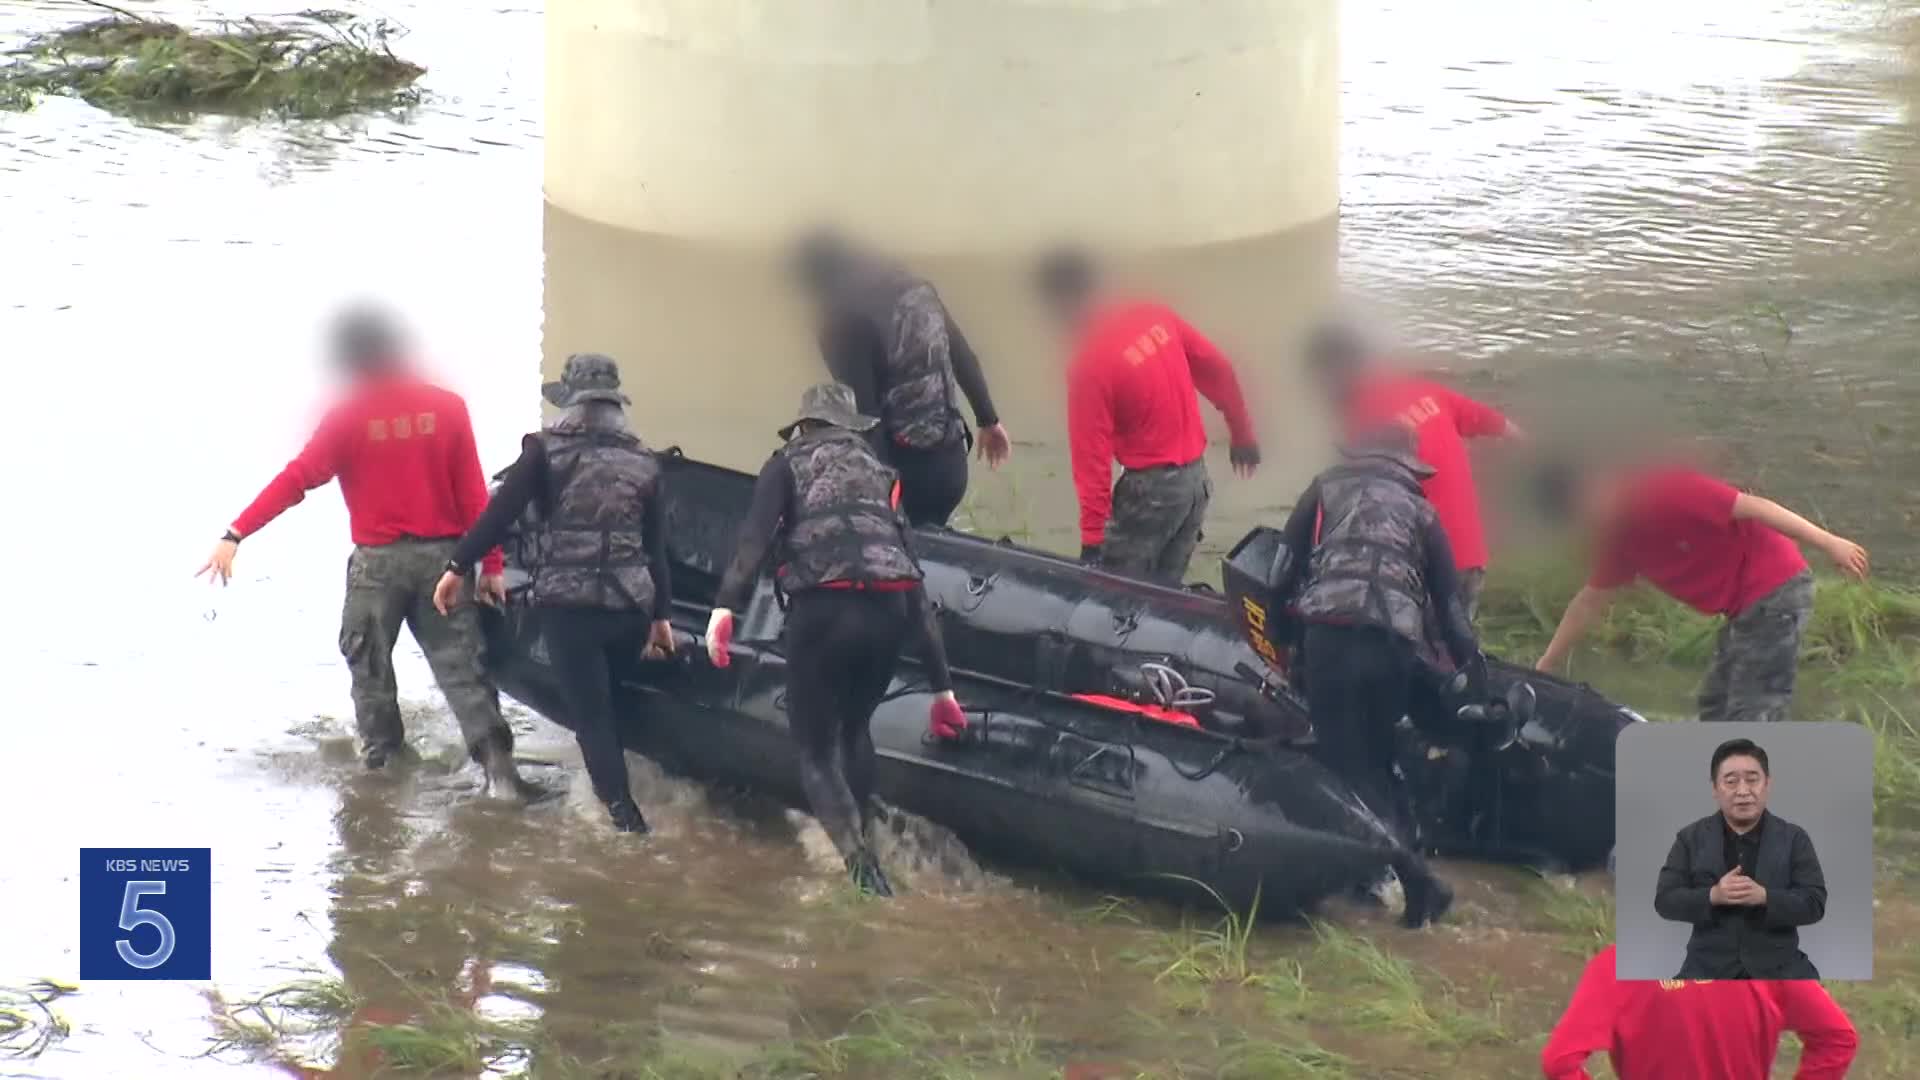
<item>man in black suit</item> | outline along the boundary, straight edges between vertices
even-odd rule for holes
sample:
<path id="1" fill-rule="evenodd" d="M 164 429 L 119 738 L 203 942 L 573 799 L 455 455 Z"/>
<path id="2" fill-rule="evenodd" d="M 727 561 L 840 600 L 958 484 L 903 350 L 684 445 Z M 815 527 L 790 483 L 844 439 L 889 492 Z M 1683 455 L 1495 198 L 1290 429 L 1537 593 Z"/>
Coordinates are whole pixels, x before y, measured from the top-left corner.
<path id="1" fill-rule="evenodd" d="M 1827 892 L 1820 864 L 1807 831 L 1766 811 L 1771 771 L 1765 750 L 1748 739 L 1732 739 L 1715 748 L 1709 771 L 1719 811 L 1680 829 L 1658 878 L 1655 909 L 1664 918 L 1693 925 L 1679 979 L 1818 979 L 1818 970 L 1799 947 L 1798 928 L 1819 922 L 1824 914 Z"/>

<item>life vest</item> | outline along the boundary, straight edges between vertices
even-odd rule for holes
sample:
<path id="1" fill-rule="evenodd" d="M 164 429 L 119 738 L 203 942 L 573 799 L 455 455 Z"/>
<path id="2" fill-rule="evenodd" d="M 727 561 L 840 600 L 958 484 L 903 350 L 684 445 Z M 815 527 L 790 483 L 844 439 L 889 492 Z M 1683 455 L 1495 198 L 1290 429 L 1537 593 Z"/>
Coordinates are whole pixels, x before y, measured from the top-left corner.
<path id="1" fill-rule="evenodd" d="M 655 594 L 644 531 L 645 509 L 659 490 L 660 464 L 639 438 L 626 430 L 583 422 L 578 416 L 565 416 L 536 435 L 546 453 L 546 504 L 521 548 L 530 580 L 528 602 L 534 606 L 592 608 L 653 613 Z"/>
<path id="2" fill-rule="evenodd" d="M 796 435 L 780 452 L 792 474 L 795 508 L 784 530 L 780 586 L 789 593 L 834 583 L 871 583 L 921 580 L 922 573 L 908 546 L 904 525 L 896 511 L 897 473 L 879 461 L 864 436 L 835 426 Z"/>
<path id="3" fill-rule="evenodd" d="M 946 310 L 933 285 L 897 266 L 875 265 L 866 269 L 859 284 L 861 308 L 878 333 L 885 352 L 885 377 L 880 392 L 879 413 L 886 435 L 895 445 L 920 450 L 943 448 L 966 437 L 966 425 L 959 408 L 959 391 L 952 367 Z"/>
<path id="4" fill-rule="evenodd" d="M 1382 454 L 1361 456 L 1323 472 L 1318 481 L 1320 502 L 1306 584 L 1295 607 L 1308 620 L 1376 626 L 1392 631 L 1423 650 L 1428 641 L 1425 531 L 1436 515 L 1421 493 L 1422 465 L 1410 458 Z"/>

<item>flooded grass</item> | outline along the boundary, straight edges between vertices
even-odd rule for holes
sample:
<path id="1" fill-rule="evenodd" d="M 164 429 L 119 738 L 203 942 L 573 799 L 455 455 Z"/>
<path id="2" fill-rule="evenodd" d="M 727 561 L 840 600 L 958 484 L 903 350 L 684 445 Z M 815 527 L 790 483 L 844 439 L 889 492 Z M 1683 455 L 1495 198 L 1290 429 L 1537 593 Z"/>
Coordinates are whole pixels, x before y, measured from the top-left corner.
<path id="1" fill-rule="evenodd" d="M 1824 578 L 1818 582 L 1813 613 L 1804 637 L 1802 665 L 1828 668 L 1853 689 L 1906 686 L 1920 664 L 1920 591 L 1910 587 Z M 1531 658 L 1543 651 L 1567 605 L 1583 582 L 1581 571 L 1570 564 L 1535 561 L 1503 567 L 1488 577 L 1477 623 L 1492 650 L 1513 658 Z M 1721 620 L 1700 614 L 1643 586 L 1625 592 L 1590 633 L 1585 646 L 1637 662 L 1660 661 L 1702 668 L 1712 654 Z"/>
<path id="2" fill-rule="evenodd" d="M 1259 911 L 1260 893 L 1258 887 L 1248 912 L 1237 912 L 1206 884 L 1189 878 L 1180 879 L 1211 894 L 1223 914 L 1211 925 L 1195 926 L 1190 912 L 1182 912 L 1177 931 L 1154 936 L 1152 948 L 1122 957 L 1156 970 L 1155 981 L 1204 985 L 1217 984 L 1250 985 L 1261 981 L 1262 975 L 1253 969 L 1249 955 Z M 1125 901 L 1111 899 L 1109 912 L 1124 909 Z"/>
<path id="3" fill-rule="evenodd" d="M 385 20 L 360 21 L 343 12 L 311 11 L 272 22 L 250 19 L 193 29 L 111 10 L 112 16 L 39 35 L 12 52 L 12 61 L 0 70 L 0 107 L 23 110 L 44 94 L 72 96 L 109 111 L 145 115 L 190 115 L 200 113 L 313 119 L 413 105 L 423 97 L 416 84 L 425 69 L 392 53 L 389 41 L 401 32 Z"/>
<path id="4" fill-rule="evenodd" d="M 61 998 L 77 991 L 77 987 L 44 979 L 17 986 L 0 986 L 0 1058 L 34 1059 L 68 1036 L 71 1029 L 67 1021 L 52 1005 Z"/>
<path id="5" fill-rule="evenodd" d="M 595 1026 L 590 1038 L 549 1019 L 502 1021 L 481 1017 L 461 995 L 402 985 L 406 1014 L 382 1013 L 336 979 L 291 983 L 241 1007 L 257 1014 L 250 1027 L 289 1040 L 309 1023 L 336 1024 L 338 1074 L 421 1078 L 488 1073 L 556 1080 L 796 1080 L 807 1078 L 974 1080 L 1072 1077 L 1260 1080 L 1532 1075 L 1540 1048 L 1587 958 L 1610 939 L 1610 903 L 1584 883 L 1495 874 L 1487 882 L 1513 910 L 1480 913 L 1470 925 L 1410 932 L 1362 916 L 1237 932 L 1253 920 L 1171 921 L 1156 906 L 1123 901 L 1102 905 L 1095 919 L 1069 920 L 1100 940 L 1099 981 L 1067 993 L 1053 970 L 971 971 L 949 963 L 937 978 L 883 978 L 867 985 L 865 1005 L 844 1013 L 816 1007 L 798 1009 L 795 1038 L 725 1049 L 673 1036 L 645 1019 Z M 1862 1053 L 1850 1075 L 1873 1080 L 1910 1076 L 1920 1045 L 1920 951 L 1905 936 L 1920 920 L 1920 907 L 1890 899 L 1877 914 L 1877 978 L 1870 984 L 1829 984 L 1862 1032 Z M 1527 910 L 1550 931 L 1513 930 L 1517 910 Z M 247 1041 L 258 1058 L 277 1057 L 274 1038 Z"/>

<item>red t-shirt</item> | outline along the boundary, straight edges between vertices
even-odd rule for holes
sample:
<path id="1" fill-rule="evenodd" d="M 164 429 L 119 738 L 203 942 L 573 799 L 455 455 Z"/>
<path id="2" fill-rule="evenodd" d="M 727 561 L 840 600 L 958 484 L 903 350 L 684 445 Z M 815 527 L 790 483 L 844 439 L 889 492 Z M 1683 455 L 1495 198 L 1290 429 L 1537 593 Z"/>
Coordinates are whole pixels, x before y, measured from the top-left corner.
<path id="1" fill-rule="evenodd" d="M 1166 306 L 1148 301 L 1113 304 L 1094 313 L 1083 329 L 1068 375 L 1068 422 L 1073 475 L 1079 499 L 1082 543 L 1101 544 L 1111 509 L 1112 461 L 1130 470 L 1191 463 L 1203 455 L 1208 444 L 1195 391 L 1224 413 L 1233 446 L 1251 446 L 1257 441 L 1234 369 L 1220 350 Z"/>
<path id="2" fill-rule="evenodd" d="M 1793 1031 L 1803 1044 L 1797 1080 L 1834 1080 L 1845 1076 L 1857 1049 L 1857 1033 L 1848 1018 L 1818 981 L 1619 981 L 1615 973 L 1615 948 L 1609 945 L 1589 962 L 1567 1008 L 1542 1051 L 1541 1068 L 1547 1080 L 1591 1080 L 1584 1064 L 1591 1054 L 1606 1050 L 1619 1080 L 1761 1080 L 1770 1076 L 1782 1032 Z"/>
<path id="3" fill-rule="evenodd" d="M 1809 567 L 1793 540 L 1754 520 L 1734 520 L 1733 507 L 1739 493 L 1726 483 L 1688 468 L 1648 470 L 1630 479 L 1623 521 L 1601 541 L 1598 560 L 1588 584 L 1603 589 L 1627 585 L 1642 577 L 1672 597 L 1706 614 L 1735 616 Z"/>
<path id="4" fill-rule="evenodd" d="M 1416 431 L 1416 451 L 1418 458 L 1435 470 L 1423 483 L 1423 493 L 1435 509 L 1460 571 L 1486 567 L 1489 558 L 1466 438 L 1502 435 L 1509 424 L 1503 413 L 1430 380 L 1403 376 L 1386 376 L 1363 381 L 1349 403 L 1346 420 L 1349 438 L 1373 426 L 1398 420 Z"/>
<path id="5" fill-rule="evenodd" d="M 242 537 L 253 535 L 281 513 L 302 501 L 306 492 L 337 478 L 349 513 L 352 541 L 359 545 L 382 545 L 404 538 L 435 539 L 460 537 L 476 521 L 489 498 L 465 401 L 456 394 L 409 376 L 366 381 L 328 412 L 304 448 L 232 523 Z M 483 559 L 483 572 L 496 574 L 502 567 L 502 553 L 496 548 Z"/>

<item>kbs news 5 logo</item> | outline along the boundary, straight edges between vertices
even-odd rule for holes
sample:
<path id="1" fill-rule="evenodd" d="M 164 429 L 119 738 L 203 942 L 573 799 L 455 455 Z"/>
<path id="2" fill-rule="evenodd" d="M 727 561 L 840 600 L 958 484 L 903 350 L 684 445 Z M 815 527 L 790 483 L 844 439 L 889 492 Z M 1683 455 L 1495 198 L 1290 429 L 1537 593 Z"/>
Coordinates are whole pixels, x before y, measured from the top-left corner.
<path id="1" fill-rule="evenodd" d="M 210 848 L 82 848 L 80 854 L 80 980 L 210 980 Z"/>

